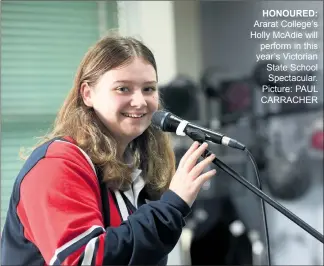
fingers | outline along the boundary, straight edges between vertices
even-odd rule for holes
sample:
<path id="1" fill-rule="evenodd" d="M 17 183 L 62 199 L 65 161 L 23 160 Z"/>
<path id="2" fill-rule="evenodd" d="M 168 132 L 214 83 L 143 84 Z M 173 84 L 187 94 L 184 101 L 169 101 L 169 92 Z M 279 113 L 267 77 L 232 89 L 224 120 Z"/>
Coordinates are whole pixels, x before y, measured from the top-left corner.
<path id="1" fill-rule="evenodd" d="M 186 161 L 184 163 L 184 167 L 185 167 L 189 170 L 191 170 L 197 162 L 198 158 L 202 155 L 205 150 L 207 149 L 208 145 L 207 143 L 203 143 L 202 145 L 190 154 Z"/>
<path id="2" fill-rule="evenodd" d="M 197 164 L 197 161 L 201 155 L 203 157 L 207 156 L 204 154 L 207 150 L 208 144 L 204 142 L 200 147 L 198 142 L 194 142 L 181 159 L 177 170 L 170 184 L 169 188 L 175 192 L 178 195 L 190 206 L 192 205 L 200 189 L 204 182 L 205 182 L 214 175 L 215 175 L 216 171 L 212 170 L 205 173 L 201 174 L 204 169 L 217 157 L 213 154 L 210 155 Z"/>
<path id="3" fill-rule="evenodd" d="M 200 188 L 201 186 L 213 176 L 216 174 L 216 170 L 214 169 L 212 170 L 211 170 L 201 175 L 197 178 L 194 180 L 194 184 L 198 187 Z"/>
<path id="4" fill-rule="evenodd" d="M 179 163 L 179 167 L 183 167 L 188 158 L 192 153 L 194 151 L 199 147 L 199 142 L 195 141 L 183 156 Z"/>
<path id="5" fill-rule="evenodd" d="M 216 158 L 215 154 L 212 154 L 210 155 L 200 162 L 195 166 L 193 168 L 190 173 L 192 177 L 197 178 L 195 177 L 199 176 L 202 171 Z"/>

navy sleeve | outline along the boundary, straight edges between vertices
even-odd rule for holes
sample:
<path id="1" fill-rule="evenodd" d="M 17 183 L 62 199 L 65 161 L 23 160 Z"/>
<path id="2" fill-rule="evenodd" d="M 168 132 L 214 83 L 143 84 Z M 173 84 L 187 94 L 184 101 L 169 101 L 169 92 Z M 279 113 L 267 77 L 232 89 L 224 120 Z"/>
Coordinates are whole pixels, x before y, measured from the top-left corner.
<path id="1" fill-rule="evenodd" d="M 128 217 L 128 220 L 123 222 L 120 226 L 115 228 L 109 227 L 106 233 L 107 242 L 105 240 L 103 264 L 106 265 L 127 265 L 156 265 L 174 248 L 180 237 L 183 228 L 185 224 L 184 218 L 190 213 L 190 207 L 175 193 L 171 190 L 167 190 L 162 196 L 160 200 L 151 202 L 143 205 L 134 213 Z"/>

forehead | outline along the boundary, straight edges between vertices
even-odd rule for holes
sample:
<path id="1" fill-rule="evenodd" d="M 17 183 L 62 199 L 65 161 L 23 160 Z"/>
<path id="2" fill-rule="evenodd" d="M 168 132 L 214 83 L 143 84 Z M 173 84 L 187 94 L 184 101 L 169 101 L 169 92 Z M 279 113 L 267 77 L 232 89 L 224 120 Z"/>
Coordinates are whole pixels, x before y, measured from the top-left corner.
<path id="1" fill-rule="evenodd" d="M 152 81 L 156 81 L 156 72 L 153 66 L 148 62 L 143 60 L 143 59 L 136 57 L 131 61 L 116 68 L 108 71 L 102 76 L 102 81 L 113 83 L 120 80 L 125 80 L 136 83 L 146 83 Z"/>

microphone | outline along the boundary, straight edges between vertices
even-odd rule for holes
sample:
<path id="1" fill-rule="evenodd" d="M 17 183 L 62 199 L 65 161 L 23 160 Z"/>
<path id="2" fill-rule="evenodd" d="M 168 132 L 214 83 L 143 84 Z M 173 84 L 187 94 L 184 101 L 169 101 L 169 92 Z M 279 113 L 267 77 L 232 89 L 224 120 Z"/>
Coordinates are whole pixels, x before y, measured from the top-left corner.
<path id="1" fill-rule="evenodd" d="M 164 131 L 171 132 L 175 132 L 179 135 L 184 136 L 186 135 L 196 141 L 202 142 L 206 140 L 212 141 L 218 144 L 224 145 L 249 152 L 247 148 L 242 144 L 235 140 L 227 137 L 223 135 L 193 124 L 191 124 L 187 121 L 183 120 L 169 112 L 163 111 L 158 111 L 153 114 L 152 120 L 152 124 Z M 324 239 L 323 235 L 282 205 L 274 200 L 262 191 L 249 182 L 234 170 L 217 158 L 215 158 L 212 162 L 247 188 L 252 192 L 277 210 L 321 242 L 324 243 Z M 206 158 L 210 154 L 210 150 L 206 150 L 202 157 Z"/>
<path id="2" fill-rule="evenodd" d="M 199 130 L 205 134 L 205 140 L 210 141 L 214 143 L 227 146 L 236 149 L 245 150 L 245 145 L 241 143 L 234 139 L 228 137 L 224 135 L 191 123 L 178 117 L 170 112 L 159 110 L 154 113 L 152 117 L 152 124 L 157 127 L 166 132 L 174 132 L 180 136 L 184 136 L 190 134 L 194 134 L 195 130 Z"/>

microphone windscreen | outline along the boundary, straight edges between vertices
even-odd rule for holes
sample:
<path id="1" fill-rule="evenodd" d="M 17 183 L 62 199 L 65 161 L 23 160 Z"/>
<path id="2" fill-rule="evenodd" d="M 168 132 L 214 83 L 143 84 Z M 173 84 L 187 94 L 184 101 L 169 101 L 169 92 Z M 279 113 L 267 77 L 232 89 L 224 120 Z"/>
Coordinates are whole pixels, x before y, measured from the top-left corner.
<path id="1" fill-rule="evenodd" d="M 159 110 L 155 112 L 152 117 L 152 124 L 157 127 L 163 130 L 164 127 L 163 127 L 165 119 L 169 113 L 161 110 Z"/>

